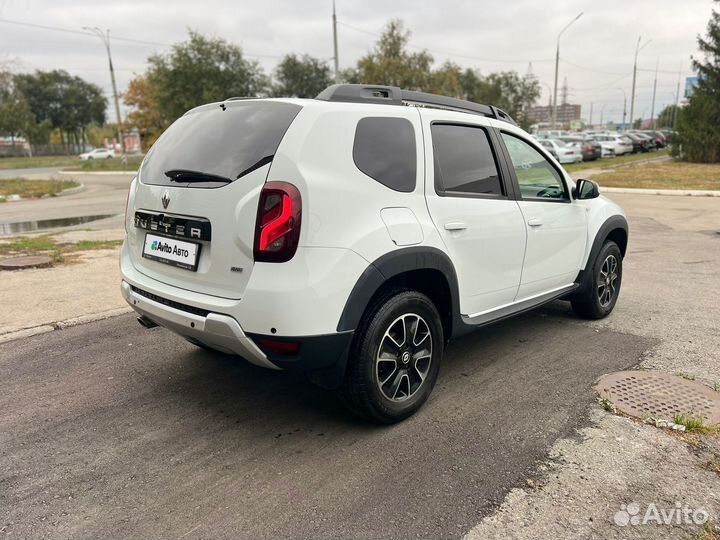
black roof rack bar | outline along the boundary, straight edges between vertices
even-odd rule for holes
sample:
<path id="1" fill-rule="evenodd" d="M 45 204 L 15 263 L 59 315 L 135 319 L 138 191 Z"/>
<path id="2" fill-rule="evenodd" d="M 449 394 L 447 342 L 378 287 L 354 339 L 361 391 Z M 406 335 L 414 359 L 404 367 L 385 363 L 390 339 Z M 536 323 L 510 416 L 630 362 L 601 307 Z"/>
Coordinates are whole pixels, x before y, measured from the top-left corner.
<path id="1" fill-rule="evenodd" d="M 505 112 L 493 106 L 481 104 L 459 99 L 422 92 L 405 90 L 398 87 L 378 85 L 344 84 L 336 84 L 328 87 L 319 94 L 316 99 L 328 101 L 359 103 L 377 103 L 393 105 L 403 105 L 433 108 L 478 114 L 515 124 L 512 118 Z"/>

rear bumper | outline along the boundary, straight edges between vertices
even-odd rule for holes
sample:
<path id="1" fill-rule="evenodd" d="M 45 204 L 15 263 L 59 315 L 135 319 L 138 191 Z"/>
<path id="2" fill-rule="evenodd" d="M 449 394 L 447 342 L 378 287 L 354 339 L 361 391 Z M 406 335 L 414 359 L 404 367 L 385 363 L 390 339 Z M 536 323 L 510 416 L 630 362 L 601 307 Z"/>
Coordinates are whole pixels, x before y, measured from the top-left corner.
<path id="1" fill-rule="evenodd" d="M 121 288 L 122 295 L 128 303 L 137 313 L 150 319 L 156 323 L 184 337 L 195 340 L 227 353 L 239 355 L 255 365 L 276 370 L 281 368 L 270 361 L 267 357 L 244 332 L 238 322 L 230 316 L 216 313 L 194 313 L 173 307 L 147 297 L 125 281 L 121 281 Z"/>

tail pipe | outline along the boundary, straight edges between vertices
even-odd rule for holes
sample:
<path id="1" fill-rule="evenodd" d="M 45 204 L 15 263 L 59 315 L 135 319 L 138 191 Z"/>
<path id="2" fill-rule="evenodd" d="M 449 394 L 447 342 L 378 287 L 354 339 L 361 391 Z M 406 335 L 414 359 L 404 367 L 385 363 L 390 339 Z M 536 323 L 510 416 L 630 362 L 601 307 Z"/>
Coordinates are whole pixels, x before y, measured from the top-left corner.
<path id="1" fill-rule="evenodd" d="M 143 315 L 138 317 L 137 318 L 138 323 L 147 329 L 151 329 L 158 326 L 158 324 L 156 323 L 151 319 Z"/>

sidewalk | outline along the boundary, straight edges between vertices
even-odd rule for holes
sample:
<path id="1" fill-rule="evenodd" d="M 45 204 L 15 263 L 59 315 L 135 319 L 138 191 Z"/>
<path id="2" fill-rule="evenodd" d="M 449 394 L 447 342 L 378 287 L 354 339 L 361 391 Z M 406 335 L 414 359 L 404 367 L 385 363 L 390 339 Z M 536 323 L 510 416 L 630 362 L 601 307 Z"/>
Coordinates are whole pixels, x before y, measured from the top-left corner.
<path id="1" fill-rule="evenodd" d="M 2 272 L 0 282 L 0 293 L 5 309 L 0 310 L 0 343 L 50 331 L 55 329 L 118 315 L 130 310 L 120 293 L 119 285 L 118 248 L 77 252 L 67 257 L 67 261 L 52 268 Z M 125 231 L 75 231 L 55 236 L 59 242 L 76 242 L 80 240 L 114 240 Z"/>

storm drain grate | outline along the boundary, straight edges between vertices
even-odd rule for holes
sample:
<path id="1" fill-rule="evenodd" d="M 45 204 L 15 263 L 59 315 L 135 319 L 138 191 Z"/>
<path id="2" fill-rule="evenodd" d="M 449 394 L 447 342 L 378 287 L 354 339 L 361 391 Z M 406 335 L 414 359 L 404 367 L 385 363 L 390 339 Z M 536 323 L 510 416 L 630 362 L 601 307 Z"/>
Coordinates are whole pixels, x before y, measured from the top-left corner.
<path id="1" fill-rule="evenodd" d="M 664 373 L 640 371 L 624 371 L 607 375 L 601 378 L 596 387 L 601 398 L 610 400 L 622 413 L 641 418 L 648 416 L 672 420 L 676 413 L 691 413 L 703 417 L 709 424 L 720 424 L 720 394 L 700 383 Z"/>

